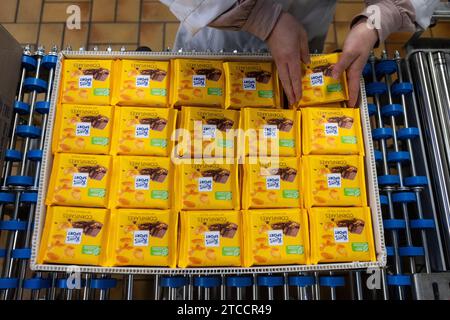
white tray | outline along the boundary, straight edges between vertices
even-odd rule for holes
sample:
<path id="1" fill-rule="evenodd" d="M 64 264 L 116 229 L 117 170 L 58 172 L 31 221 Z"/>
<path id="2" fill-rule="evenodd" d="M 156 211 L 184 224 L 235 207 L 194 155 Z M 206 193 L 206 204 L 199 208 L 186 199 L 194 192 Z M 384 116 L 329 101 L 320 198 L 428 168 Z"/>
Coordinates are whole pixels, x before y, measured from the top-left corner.
<path id="1" fill-rule="evenodd" d="M 178 268 L 154 267 L 107 267 L 77 266 L 79 272 L 89 273 L 138 274 L 232 274 L 300 272 L 343 270 L 375 268 L 380 268 L 386 265 L 386 252 L 380 204 L 373 144 L 364 83 L 362 79 L 361 84 L 361 117 L 365 148 L 365 166 L 368 202 L 371 209 L 374 240 L 377 258 L 376 262 L 360 262 L 311 265 L 297 265 L 269 266 L 245 268 L 241 267 Z M 60 86 L 62 63 L 64 58 L 79 59 L 114 59 L 167 60 L 175 58 L 216 59 L 229 60 L 235 60 L 272 61 L 271 56 L 265 53 L 257 54 L 235 53 L 210 53 L 136 52 L 81 51 L 64 51 L 59 54 L 51 100 L 51 106 L 48 121 L 48 128 L 45 135 L 45 142 L 43 152 L 42 169 L 39 182 L 38 201 L 36 209 L 32 244 L 31 269 L 37 271 L 62 272 L 73 271 L 73 266 L 67 265 L 37 264 L 37 258 L 41 237 L 46 215 L 45 199 L 49 182 L 52 167 L 51 140 L 53 132 L 55 113 Z"/>

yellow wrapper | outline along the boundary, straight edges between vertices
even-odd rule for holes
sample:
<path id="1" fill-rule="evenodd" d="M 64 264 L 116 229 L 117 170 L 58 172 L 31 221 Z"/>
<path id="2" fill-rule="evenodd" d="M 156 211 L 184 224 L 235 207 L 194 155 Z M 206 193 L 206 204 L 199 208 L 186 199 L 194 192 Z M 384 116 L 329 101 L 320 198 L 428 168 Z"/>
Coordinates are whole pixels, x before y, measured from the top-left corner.
<path id="1" fill-rule="evenodd" d="M 47 205 L 79 206 L 91 207 L 107 207 L 109 194 L 111 170 L 111 156 L 99 155 L 63 154 L 56 154 L 54 159 L 52 172 L 46 202 Z"/>
<path id="2" fill-rule="evenodd" d="M 345 108 L 304 108 L 302 111 L 302 135 L 304 138 L 302 146 L 304 155 L 315 154 L 357 154 L 364 155 L 364 145 L 362 137 L 361 124 L 359 109 Z"/>
<path id="3" fill-rule="evenodd" d="M 237 211 L 183 211 L 180 214 L 180 245 L 178 266 L 182 268 L 189 267 L 224 266 L 242 266 L 242 261 L 241 255 L 242 249 L 242 230 L 241 213 Z"/>
<path id="4" fill-rule="evenodd" d="M 305 175 L 303 184 L 304 188 L 305 207 L 308 208 L 316 206 L 324 207 L 329 206 L 358 206 L 360 207 L 367 206 L 367 202 L 364 171 L 364 158 L 361 156 L 349 156 L 326 155 L 322 156 L 306 156 L 302 158 L 303 167 Z"/>
<path id="5" fill-rule="evenodd" d="M 282 156 L 293 157 L 297 156 L 301 154 L 300 141 L 300 112 L 293 110 L 282 110 L 260 109 L 244 108 L 241 114 L 242 120 L 241 120 L 243 132 L 245 136 L 245 156 L 274 156 L 278 155 Z"/>
<path id="6" fill-rule="evenodd" d="M 71 207 L 48 207 L 46 219 L 38 257 L 38 263 L 59 264 L 84 265 L 93 265 L 97 266 L 102 264 L 104 260 L 106 252 L 106 246 L 109 227 L 109 217 L 108 210 L 104 209 L 81 208 Z"/>
<path id="7" fill-rule="evenodd" d="M 309 210 L 309 216 L 311 235 L 311 261 L 313 264 L 322 263 L 345 262 L 352 262 L 375 261 L 375 251 L 373 239 L 370 208 L 313 208 Z"/>
<path id="8" fill-rule="evenodd" d="M 181 137 L 177 146 L 176 154 L 181 157 L 209 158 L 212 157 L 226 157 L 230 158 L 235 156 L 237 137 L 236 133 L 239 128 L 240 115 L 238 111 L 208 108 L 187 107 L 183 107 L 180 113 L 180 123 L 179 128 L 186 130 Z"/>
<path id="9" fill-rule="evenodd" d="M 170 151 L 172 147 L 171 136 L 175 128 L 176 122 L 177 111 L 172 109 L 133 107 L 117 107 L 116 111 L 111 149 L 111 154 L 128 155 L 135 155 L 158 156 L 166 157 L 170 156 Z"/>
<path id="10" fill-rule="evenodd" d="M 272 108 L 279 107 L 279 101 L 276 100 L 279 95 L 275 93 L 277 87 L 275 84 L 278 80 L 275 66 L 270 62 L 225 62 L 224 67 L 226 78 L 226 93 L 225 108 L 231 108 L 238 109 L 244 107 L 263 107 Z"/>
<path id="11" fill-rule="evenodd" d="M 52 144 L 53 152 L 97 154 L 108 154 L 110 150 L 114 108 L 109 106 L 73 105 L 59 105 L 56 114 L 56 121 L 54 129 Z"/>
<path id="12" fill-rule="evenodd" d="M 145 157 L 133 156 L 119 156 L 114 158 L 111 194 L 110 197 L 110 208 L 143 208 L 166 209 L 170 208 L 173 200 L 172 196 L 174 172 L 170 158 Z"/>
<path id="13" fill-rule="evenodd" d="M 320 104 L 324 104 L 348 100 L 348 88 L 346 75 L 345 71 L 339 80 L 335 80 L 332 76 L 331 73 L 335 64 L 339 61 L 340 54 L 338 53 L 326 54 L 328 55 L 311 56 L 311 65 L 302 65 L 302 73 L 303 77 L 302 82 L 302 87 L 303 93 L 302 98 L 299 104 L 301 107 Z"/>
<path id="14" fill-rule="evenodd" d="M 237 165 L 233 164 L 218 163 L 213 160 L 204 159 L 197 162 L 199 163 L 190 163 L 190 160 L 176 165 L 175 189 L 177 187 L 176 202 L 176 208 L 183 210 L 215 210 L 219 209 L 238 210 L 240 205 L 240 199 L 238 173 L 238 169 Z"/>
<path id="15" fill-rule="evenodd" d="M 112 104 L 134 106 L 140 105 L 156 107 L 168 107 L 169 89 L 169 61 L 146 61 L 124 60 L 120 60 L 116 62 L 115 83 L 113 90 Z"/>
<path id="16" fill-rule="evenodd" d="M 107 256 L 107 266 L 163 266 L 176 267 L 177 245 L 177 230 L 178 214 L 174 212 L 167 210 L 131 209 L 119 209 L 111 211 L 111 218 Z"/>
<path id="17" fill-rule="evenodd" d="M 61 102 L 65 104 L 78 104 L 101 105 L 109 105 L 111 98 L 112 76 L 113 60 L 79 60 L 65 59 L 64 61 L 61 90 Z"/>
<path id="18" fill-rule="evenodd" d="M 222 63 L 222 61 L 206 60 L 174 59 L 172 63 L 171 101 L 171 106 L 180 106 L 184 105 L 199 106 L 224 107 L 224 102 L 225 78 Z"/>
<path id="19" fill-rule="evenodd" d="M 300 199 L 301 181 L 300 160 L 297 158 L 285 158 L 247 158 L 244 167 L 243 192 L 242 205 L 243 209 L 254 208 L 297 208 L 301 207 L 301 197 Z"/>
<path id="20" fill-rule="evenodd" d="M 246 231 L 244 234 L 244 267 L 249 267 L 255 265 L 274 265 L 297 264 L 309 264 L 309 243 L 308 220 L 307 214 L 299 209 L 282 209 L 272 210 L 253 210 L 243 211 L 243 215 L 244 227 Z"/>

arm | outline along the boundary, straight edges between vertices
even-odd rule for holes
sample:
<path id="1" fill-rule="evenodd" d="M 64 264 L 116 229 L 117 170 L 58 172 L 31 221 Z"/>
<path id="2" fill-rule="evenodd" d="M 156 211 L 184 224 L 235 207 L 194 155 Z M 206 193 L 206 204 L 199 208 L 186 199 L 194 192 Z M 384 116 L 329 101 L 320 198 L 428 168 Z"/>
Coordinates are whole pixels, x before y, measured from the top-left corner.
<path id="1" fill-rule="evenodd" d="M 344 43 L 343 52 L 340 61 L 335 67 L 333 73 L 333 77 L 338 78 L 346 69 L 348 79 L 350 96 L 349 105 L 355 107 L 359 94 L 359 88 L 360 76 L 372 49 L 380 42 L 384 42 L 387 37 L 392 33 L 400 31 L 416 31 L 416 24 L 424 28 L 428 27 L 430 22 L 431 16 L 440 0 L 369 0 L 365 4 L 368 6 L 364 12 L 354 18 L 351 26 L 352 28 Z M 372 6 L 376 6 L 374 11 Z"/>

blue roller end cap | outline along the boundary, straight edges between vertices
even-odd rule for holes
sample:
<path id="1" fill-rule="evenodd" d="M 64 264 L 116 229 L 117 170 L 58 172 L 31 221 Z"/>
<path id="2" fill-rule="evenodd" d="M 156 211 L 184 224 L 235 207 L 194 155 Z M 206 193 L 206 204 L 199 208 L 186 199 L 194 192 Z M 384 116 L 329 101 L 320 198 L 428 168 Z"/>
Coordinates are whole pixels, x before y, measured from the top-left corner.
<path id="1" fill-rule="evenodd" d="M 398 193 L 394 193 L 392 196 L 392 201 L 395 203 L 413 203 L 417 201 L 416 194 L 411 192 L 400 192 Z"/>
<path id="2" fill-rule="evenodd" d="M 383 161 L 383 156 L 381 151 L 375 150 L 374 152 L 375 160 L 376 162 L 380 162 Z"/>
<path id="3" fill-rule="evenodd" d="M 12 193 L 0 192 L 0 204 L 4 204 L 13 203 L 15 202 L 15 194 Z"/>
<path id="4" fill-rule="evenodd" d="M 6 180 L 6 184 L 9 186 L 25 187 L 29 187 L 33 186 L 33 181 L 34 181 L 33 177 L 25 176 L 8 176 Z"/>
<path id="5" fill-rule="evenodd" d="M 364 67 L 363 72 L 363 77 L 369 77 L 371 75 L 372 71 L 372 69 L 371 64 L 367 63 Z"/>
<path id="6" fill-rule="evenodd" d="M 217 287 L 221 285 L 221 278 L 217 277 L 196 277 L 194 280 L 194 286 L 198 287 L 207 288 L 212 288 Z"/>
<path id="7" fill-rule="evenodd" d="M 115 288 L 117 285 L 117 280 L 115 279 L 109 278 L 111 279 L 105 279 L 99 278 L 97 279 L 91 279 L 90 283 L 90 287 L 93 289 L 106 290 Z"/>
<path id="8" fill-rule="evenodd" d="M 324 277 L 320 277 L 320 286 L 331 287 L 333 287 L 332 288 L 345 286 L 345 281 L 344 277 L 336 276 L 338 277 L 332 276 L 322 276 Z"/>
<path id="9" fill-rule="evenodd" d="M 376 140 L 389 139 L 393 137 L 393 132 L 392 128 L 377 128 L 372 130 L 372 135 L 374 140 Z"/>
<path id="10" fill-rule="evenodd" d="M 380 195 L 380 204 L 384 206 L 387 206 L 389 204 L 388 201 L 388 197 L 384 195 Z"/>
<path id="11" fill-rule="evenodd" d="M 22 249 L 16 249 L 12 251 L 12 257 L 15 259 L 30 259 L 31 257 L 31 249 L 29 248 L 24 248 Z"/>
<path id="12" fill-rule="evenodd" d="M 376 64 L 375 68 L 377 76 L 377 77 L 381 77 L 387 74 L 387 75 L 391 75 L 397 72 L 397 66 L 396 61 L 392 60 L 382 60 Z"/>
<path id="13" fill-rule="evenodd" d="M 188 278 L 184 277 L 162 277 L 160 281 L 160 283 L 161 287 L 172 288 L 179 288 L 184 286 L 188 284 Z"/>
<path id="14" fill-rule="evenodd" d="M 406 247 L 400 247 L 399 250 L 399 255 L 403 257 L 413 257 L 424 256 L 424 249 L 423 247 L 419 247 L 410 246 Z"/>
<path id="15" fill-rule="evenodd" d="M 406 224 L 405 220 L 399 219 L 384 219 L 383 222 L 384 229 L 389 230 L 397 230 L 404 229 L 406 228 Z"/>
<path id="16" fill-rule="evenodd" d="M 393 286 L 411 286 L 412 282 L 411 281 L 411 277 L 408 275 L 388 275 L 387 277 L 387 281 L 388 285 Z"/>
<path id="17" fill-rule="evenodd" d="M 24 87 L 27 91 L 32 92 L 30 91 L 35 91 L 39 93 L 42 93 L 46 91 L 48 87 L 48 83 L 44 80 L 37 78 L 26 78 L 24 81 Z"/>
<path id="18" fill-rule="evenodd" d="M 229 276 L 231 277 L 227 277 L 226 280 L 227 286 L 231 287 L 240 288 L 248 287 L 252 286 L 253 282 L 253 281 L 252 277 L 242 276 Z"/>
<path id="19" fill-rule="evenodd" d="M 22 64 L 22 68 L 24 68 L 28 71 L 31 71 L 35 69 L 37 65 L 37 63 L 36 59 L 30 56 L 26 55 L 22 55 L 22 61 L 21 59 Z"/>
<path id="20" fill-rule="evenodd" d="M 32 161 L 41 161 L 43 157 L 43 151 L 41 150 L 30 150 L 27 155 L 27 158 Z"/>
<path id="21" fill-rule="evenodd" d="M 289 285 L 292 286 L 302 287 L 311 286 L 315 284 L 315 278 L 312 276 L 292 276 L 290 277 L 289 278 Z"/>
<path id="22" fill-rule="evenodd" d="M 397 138 L 400 140 L 410 140 L 415 139 L 420 137 L 420 133 L 418 128 L 412 127 L 408 127 L 410 128 L 403 128 L 398 130 L 397 133 Z"/>
<path id="23" fill-rule="evenodd" d="M 434 229 L 436 225 L 433 219 L 416 219 L 414 220 L 410 220 L 410 227 L 413 229 Z"/>
<path id="24" fill-rule="evenodd" d="M 395 175 L 386 175 L 382 176 L 378 176 L 378 182 L 380 186 L 393 186 L 398 185 L 400 184 L 400 180 L 399 176 Z"/>
<path id="25" fill-rule="evenodd" d="M 404 178 L 404 182 L 405 186 L 412 187 L 424 187 L 428 186 L 429 183 L 427 177 L 425 176 L 414 176 L 412 177 L 408 177 Z"/>
<path id="26" fill-rule="evenodd" d="M 29 290 L 36 290 L 47 289 L 51 287 L 52 283 L 53 282 L 49 279 L 35 278 L 30 278 L 32 279 L 28 279 L 24 280 L 23 284 L 23 288 Z"/>
<path id="27" fill-rule="evenodd" d="M 386 248 L 387 256 L 391 257 L 395 255 L 394 248 L 390 246 L 387 246 Z"/>
<path id="28" fill-rule="evenodd" d="M 22 154 L 21 152 L 16 150 L 9 149 L 5 151 L 5 159 L 6 161 L 15 162 L 21 162 L 22 160 Z"/>
<path id="29" fill-rule="evenodd" d="M 398 96 L 403 95 L 407 95 L 413 92 L 413 87 L 412 83 L 406 82 L 402 82 L 404 83 L 396 83 L 391 86 L 391 91 L 393 95 Z"/>
<path id="30" fill-rule="evenodd" d="M 15 278 L 0 278 L 0 290 L 14 289 L 18 287 L 19 281 L 19 279 Z"/>
<path id="31" fill-rule="evenodd" d="M 24 192 L 26 193 L 22 193 L 20 198 L 20 202 L 25 203 L 29 203 L 36 204 L 37 202 L 38 194 L 34 192 Z"/>
<path id="32" fill-rule="evenodd" d="M 48 114 L 50 109 L 50 102 L 44 101 L 40 101 L 36 103 L 35 108 L 36 112 L 40 113 L 41 114 Z"/>
<path id="33" fill-rule="evenodd" d="M 385 83 L 379 82 L 372 82 L 367 84 L 366 85 L 366 91 L 368 96 L 372 96 L 381 95 L 385 94 L 387 91 L 387 87 Z"/>
<path id="34" fill-rule="evenodd" d="M 42 60 L 42 66 L 47 69 L 49 70 L 55 68 L 58 60 L 58 57 L 55 55 L 46 55 Z"/>
<path id="35" fill-rule="evenodd" d="M 27 229 L 27 223 L 26 221 L 14 220 L 7 220 L 5 221 L 0 221 L 0 230 L 9 231 L 23 231 Z"/>
<path id="36" fill-rule="evenodd" d="M 6 250 L 4 249 L 0 249 L 0 258 L 4 258 L 6 255 Z"/>
<path id="37" fill-rule="evenodd" d="M 268 287 L 274 287 L 283 286 L 284 284 L 284 278 L 281 276 L 260 276 L 257 278 L 257 282 L 259 286 Z"/>
<path id="38" fill-rule="evenodd" d="M 24 102 L 15 100 L 15 103 L 14 108 L 14 112 L 19 113 L 17 114 L 24 115 L 29 114 L 30 110 L 30 105 Z"/>
<path id="39" fill-rule="evenodd" d="M 26 138 L 33 138 L 31 139 L 39 138 L 41 135 L 41 129 L 37 127 L 34 126 L 20 125 L 16 127 L 16 134 L 21 137 Z"/>
<path id="40" fill-rule="evenodd" d="M 374 104 L 368 104 L 368 108 L 369 116 L 373 116 L 376 115 L 377 111 L 377 106 Z"/>
<path id="41" fill-rule="evenodd" d="M 389 152 L 387 156 L 387 161 L 391 163 L 406 163 L 411 161 L 410 155 L 409 152 L 403 151 L 400 151 L 396 152 Z"/>
<path id="42" fill-rule="evenodd" d="M 397 117 L 403 115 L 404 110 L 401 104 L 389 104 L 387 105 L 383 106 L 381 111 L 382 115 L 386 117 L 390 117 L 392 116 Z"/>

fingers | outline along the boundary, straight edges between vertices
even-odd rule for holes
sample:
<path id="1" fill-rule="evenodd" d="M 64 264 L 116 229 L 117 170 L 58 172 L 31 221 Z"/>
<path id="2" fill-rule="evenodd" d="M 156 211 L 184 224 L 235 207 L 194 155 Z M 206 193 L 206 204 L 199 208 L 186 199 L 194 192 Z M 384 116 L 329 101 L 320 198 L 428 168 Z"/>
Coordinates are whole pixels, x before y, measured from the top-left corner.
<path id="1" fill-rule="evenodd" d="M 309 49 L 308 39 L 306 31 L 302 29 L 300 33 L 300 51 L 301 61 L 305 64 L 310 64 L 310 60 Z"/>
<path id="2" fill-rule="evenodd" d="M 277 65 L 279 76 L 280 79 L 286 95 L 288 99 L 289 103 L 289 105 L 291 105 L 295 103 L 295 94 L 294 94 L 290 78 L 288 65 L 285 63 L 277 63 Z"/>
<path id="3" fill-rule="evenodd" d="M 302 95 L 302 91 L 301 78 L 302 78 L 300 61 L 298 59 L 291 61 L 288 63 L 288 67 L 290 79 L 293 90 L 295 100 L 294 103 L 296 103 L 301 100 Z"/>
<path id="4" fill-rule="evenodd" d="M 350 66 L 354 61 L 357 57 L 356 55 L 347 51 L 346 52 L 344 47 L 344 52 L 342 53 L 338 62 L 334 67 L 332 73 L 332 77 L 337 80 L 341 77 L 344 71 L 350 67 Z"/>
<path id="5" fill-rule="evenodd" d="M 363 68 L 359 68 L 355 65 L 353 65 L 348 69 L 347 73 L 349 92 L 349 101 L 348 103 L 349 107 L 355 107 L 357 103 L 360 91 L 360 80 L 362 69 Z"/>

